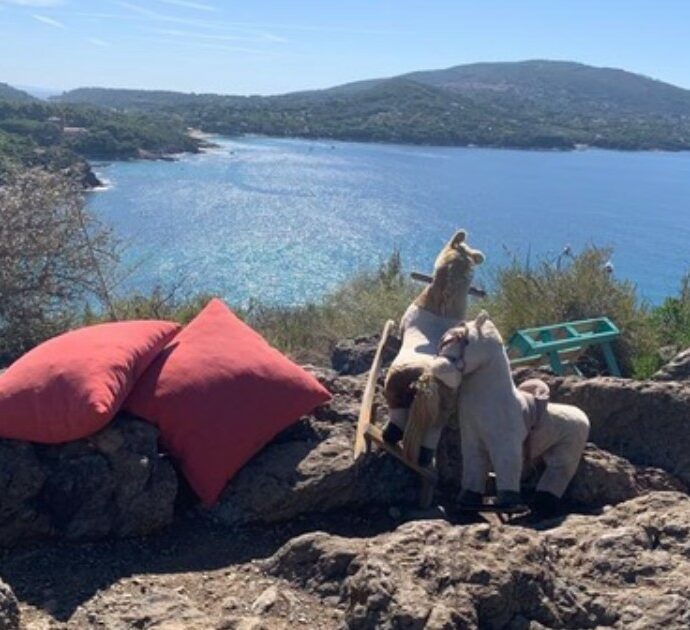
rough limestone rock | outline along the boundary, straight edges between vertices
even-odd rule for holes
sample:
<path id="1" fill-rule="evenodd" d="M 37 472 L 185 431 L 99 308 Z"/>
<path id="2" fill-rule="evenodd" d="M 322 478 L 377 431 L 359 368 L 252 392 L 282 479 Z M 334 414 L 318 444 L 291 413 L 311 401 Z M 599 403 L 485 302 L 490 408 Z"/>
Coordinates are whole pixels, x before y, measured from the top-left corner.
<path id="1" fill-rule="evenodd" d="M 690 347 L 678 354 L 667 364 L 654 374 L 651 378 L 656 381 L 690 381 Z"/>
<path id="2" fill-rule="evenodd" d="M 183 588 L 175 589 L 158 587 L 151 589 L 147 589 L 133 598 L 132 594 L 116 588 L 106 593 L 98 594 L 89 604 L 89 612 L 79 611 L 73 620 L 75 627 L 97 627 L 112 630 L 130 630 L 134 628 L 154 628 L 162 630 L 207 630 L 215 627 L 213 621 L 204 613 L 197 606 L 185 593 Z"/>
<path id="3" fill-rule="evenodd" d="M 380 335 L 361 336 L 351 339 L 346 339 L 338 342 L 331 355 L 331 365 L 339 374 L 348 375 L 359 375 L 369 371 L 380 340 Z M 392 335 L 388 340 L 382 356 L 382 365 L 387 368 L 400 350 L 400 339 Z"/>
<path id="4" fill-rule="evenodd" d="M 590 440 L 598 446 L 626 459 L 637 466 L 653 466 L 663 469 L 677 477 L 686 484 L 690 484 L 690 387 L 681 383 L 673 382 L 638 381 L 609 377 L 586 379 L 567 377 L 548 379 L 552 392 L 552 400 L 577 405 L 587 413 L 591 422 Z"/>
<path id="5" fill-rule="evenodd" d="M 119 417 L 104 430 L 89 438 L 61 445 L 40 445 L 11 440 L 0 440 L 0 546 L 10 546 L 20 541 L 43 538 L 93 539 L 108 536 L 125 536 L 149 533 L 171 522 L 177 489 L 177 476 L 170 462 L 159 455 L 157 446 L 158 430 L 151 425 L 123 415 Z"/>
<path id="6" fill-rule="evenodd" d="M 20 626 L 20 614 L 18 602 L 11 588 L 6 584 L 0 580 L 0 630 L 19 630 Z"/>
<path id="7" fill-rule="evenodd" d="M 597 516 L 571 516 L 550 530 L 540 531 L 513 525 L 483 524 L 461 526 L 442 521 L 415 521 L 373 538 L 345 538 L 318 532 L 292 539 L 262 565 L 267 572 L 345 606 L 344 626 L 351 629 L 376 627 L 440 629 L 467 628 L 687 628 L 690 621 L 690 497 L 675 492 L 656 492 L 625 502 Z"/>
<path id="8" fill-rule="evenodd" d="M 379 452 L 367 455 L 355 463 L 352 458 L 353 436 L 366 375 L 340 376 L 333 370 L 310 367 L 311 372 L 334 394 L 332 401 L 281 434 L 246 465 L 227 487 L 211 516 L 227 524 L 283 521 L 305 514 L 343 509 L 357 509 L 367 506 L 415 506 L 418 495 L 418 478 L 395 459 Z M 662 470 L 636 467 L 625 460 L 589 444 L 566 498 L 578 507 L 592 508 L 615 504 L 653 490 L 685 490 L 685 484 Z M 438 499 L 443 502 L 452 501 L 458 490 L 462 465 L 459 432 L 455 426 L 449 426 L 444 433 L 438 455 L 440 482 Z M 385 419 L 386 406 L 380 395 L 376 401 L 381 422 Z"/>
<path id="9" fill-rule="evenodd" d="M 661 469 L 649 467 L 636 467 L 627 460 L 601 449 L 590 443 L 586 446 L 581 463 L 565 494 L 565 500 L 573 504 L 587 509 L 617 504 L 652 491 L 674 491 L 687 492 L 687 487 L 683 482 Z M 534 475 L 533 482 L 535 486 L 538 476 Z"/>

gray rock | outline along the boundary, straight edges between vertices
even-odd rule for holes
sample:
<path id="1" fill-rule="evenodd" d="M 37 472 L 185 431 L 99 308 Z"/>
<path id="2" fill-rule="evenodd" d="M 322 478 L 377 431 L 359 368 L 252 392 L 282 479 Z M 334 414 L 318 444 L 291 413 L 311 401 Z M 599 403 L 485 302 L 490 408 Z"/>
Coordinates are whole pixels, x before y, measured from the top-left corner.
<path id="1" fill-rule="evenodd" d="M 614 505 L 635 497 L 654 491 L 687 491 L 685 484 L 665 471 L 647 467 L 636 467 L 627 460 L 599 448 L 592 444 L 588 444 L 579 467 L 566 492 L 565 499 L 575 504 L 589 508 Z"/>
<path id="2" fill-rule="evenodd" d="M 339 374 L 357 375 L 369 372 L 381 335 L 362 336 L 351 339 L 346 339 L 338 342 L 331 355 L 331 365 Z M 384 367 L 388 366 L 396 356 L 400 348 L 400 340 L 394 336 L 390 336 L 384 350 L 382 361 Z"/>
<path id="3" fill-rule="evenodd" d="M 627 379 L 608 377 L 585 379 L 568 377 L 548 379 L 552 392 L 552 400 L 576 405 L 586 411 L 591 423 L 590 440 L 601 448 L 626 459 L 637 466 L 651 466 L 665 470 L 681 480 L 685 485 L 690 485 L 690 387 L 681 383 L 673 382 L 635 381 Z"/>
<path id="4" fill-rule="evenodd" d="M 20 614 L 18 602 L 11 588 L 6 584 L 0 580 L 0 630 L 19 630 L 20 626 Z"/>
<path id="5" fill-rule="evenodd" d="M 74 628 L 98 627 L 116 630 L 129 630 L 133 628 L 171 630 L 206 630 L 214 627 L 214 623 L 180 588 L 174 589 L 162 587 L 156 587 L 144 593 L 139 593 L 135 596 L 120 589 L 114 589 L 96 595 L 85 608 L 78 611 L 69 622 Z"/>
<path id="6" fill-rule="evenodd" d="M 149 533 L 171 522 L 177 489 L 177 476 L 170 462 L 158 454 L 158 430 L 150 424 L 122 415 L 101 432 L 89 438 L 61 445 L 40 445 L 10 440 L 0 440 L 0 546 L 10 546 L 25 540 L 61 537 L 78 540 Z"/>
<path id="7" fill-rule="evenodd" d="M 263 570 L 318 595 L 322 599 L 337 597 L 346 610 L 344 625 L 348 628 L 593 628 L 597 627 L 686 628 L 690 622 L 690 497 L 676 492 L 655 492 L 623 503 L 599 515 L 569 517 L 545 531 L 500 524 L 455 525 L 441 520 L 411 522 L 372 538 L 345 538 L 320 532 L 306 534 L 290 541 L 261 565 Z"/>

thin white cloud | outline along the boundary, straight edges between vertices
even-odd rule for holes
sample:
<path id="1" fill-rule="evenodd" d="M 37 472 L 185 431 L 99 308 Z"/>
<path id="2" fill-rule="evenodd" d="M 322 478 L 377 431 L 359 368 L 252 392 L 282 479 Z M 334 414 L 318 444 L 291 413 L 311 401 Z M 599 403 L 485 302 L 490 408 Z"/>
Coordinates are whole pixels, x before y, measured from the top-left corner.
<path id="1" fill-rule="evenodd" d="M 61 6 L 64 2 L 64 0 L 0 0 L 0 4 L 7 4 L 19 6 L 32 7 L 40 7 L 40 8 Z"/>
<path id="2" fill-rule="evenodd" d="M 52 18 L 43 15 L 33 14 L 32 17 L 36 20 L 52 27 L 63 29 L 65 28 L 65 25 L 61 22 Z"/>
<path id="3" fill-rule="evenodd" d="M 268 34 L 260 34 L 257 36 L 243 36 L 222 34 L 204 33 L 175 29 L 152 29 L 155 33 L 168 36 L 218 41 L 231 41 L 260 43 L 265 41 L 280 42 L 288 41 Z"/>
<path id="4" fill-rule="evenodd" d="M 243 26 L 255 28 L 270 28 L 311 32 L 328 32 L 359 35 L 379 35 L 402 34 L 410 33 L 410 31 L 384 28 L 355 28 L 319 25 L 288 24 L 244 22 L 235 22 L 234 24 L 239 27 Z"/>
<path id="5" fill-rule="evenodd" d="M 110 47 L 109 43 L 99 38 L 91 37 L 92 38 L 87 38 L 87 42 L 99 47 L 104 47 L 102 48 Z"/>
<path id="6" fill-rule="evenodd" d="M 154 43 L 169 45 L 179 48 L 181 47 L 210 49 L 227 52 L 239 53 L 253 55 L 275 57 L 283 57 L 285 55 L 265 50 L 233 46 L 226 46 L 222 44 L 184 40 L 168 39 L 161 37 L 149 37 L 146 41 L 147 44 Z"/>
<path id="7" fill-rule="evenodd" d="M 131 19 L 137 16 L 157 21 L 183 25 L 190 27 L 213 30 L 236 31 L 256 36 L 264 40 L 282 43 L 289 41 L 285 38 L 264 30 L 255 28 L 250 24 L 227 22 L 216 20 L 192 19 L 168 15 L 150 9 L 146 7 L 123 0 L 111 0 L 112 3 L 134 14 L 129 16 L 84 12 L 77 15 L 98 19 Z"/>
<path id="8" fill-rule="evenodd" d="M 119 1 L 114 3 L 121 7 L 138 14 L 147 17 L 155 19 L 166 19 L 168 18 L 164 15 L 141 6 L 133 4 L 128 2 Z"/>
<path id="9" fill-rule="evenodd" d="M 179 7 L 208 12 L 213 12 L 217 10 L 216 8 L 210 5 L 186 0 L 156 0 L 162 3 Z"/>

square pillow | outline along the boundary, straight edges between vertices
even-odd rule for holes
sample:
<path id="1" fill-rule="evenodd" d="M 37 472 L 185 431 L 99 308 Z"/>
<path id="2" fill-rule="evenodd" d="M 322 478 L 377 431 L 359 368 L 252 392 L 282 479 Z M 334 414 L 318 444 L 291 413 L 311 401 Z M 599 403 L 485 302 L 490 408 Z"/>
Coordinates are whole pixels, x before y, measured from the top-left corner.
<path id="1" fill-rule="evenodd" d="M 163 321 L 129 321 L 95 325 L 74 330 L 48 340 L 30 351 L 15 362 L 0 377 L 0 437 L 52 444 L 80 439 L 97 432 L 110 422 L 131 390 L 136 380 L 180 329 L 177 324 Z"/>
<path id="2" fill-rule="evenodd" d="M 277 434 L 314 408 L 330 399 L 330 393 L 313 377 L 272 347 L 256 332 L 236 317 L 222 301 L 214 299 L 204 309 L 161 353 L 139 380 L 125 404 L 126 410 L 159 426 L 162 443 L 178 464 L 192 488 L 207 506 L 214 503 L 227 483 L 246 462 Z"/>

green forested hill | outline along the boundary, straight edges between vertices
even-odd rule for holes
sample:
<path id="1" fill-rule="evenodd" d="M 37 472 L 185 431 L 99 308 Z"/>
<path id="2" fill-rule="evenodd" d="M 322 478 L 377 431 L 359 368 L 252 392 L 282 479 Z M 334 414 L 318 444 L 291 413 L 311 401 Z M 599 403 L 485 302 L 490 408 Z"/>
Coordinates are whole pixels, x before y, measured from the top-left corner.
<path id="1" fill-rule="evenodd" d="M 91 105 L 48 103 L 33 99 L 27 102 L 0 98 L 0 184 L 10 171 L 16 168 L 38 166 L 51 170 L 72 171 L 87 184 L 96 183 L 84 160 L 89 158 L 108 159 L 125 159 L 141 157 L 156 157 L 178 152 L 198 150 L 199 142 L 188 135 L 184 122 L 176 116 L 136 112 L 120 112 Z"/>
<path id="2" fill-rule="evenodd" d="M 85 88 L 63 94 L 60 101 L 178 115 L 187 124 L 207 131 L 234 134 L 248 132 L 284 136 L 321 137 L 341 139 L 528 148 L 571 148 L 579 144 L 621 149 L 690 149 L 690 91 L 619 69 L 597 68 L 572 62 L 528 61 L 509 63 L 482 63 L 347 84 L 324 90 L 265 97 L 249 97 Z"/>
<path id="3" fill-rule="evenodd" d="M 26 92 L 15 88 L 5 83 L 0 83 L 0 100 L 19 102 L 28 102 L 36 100 L 35 98 Z"/>

